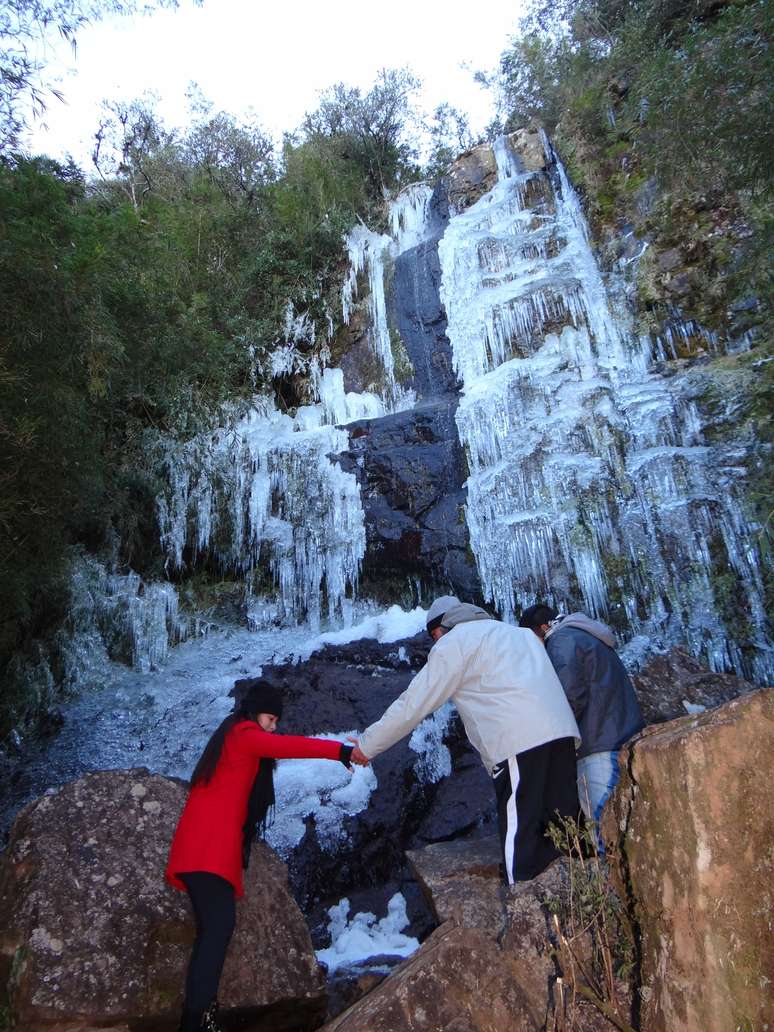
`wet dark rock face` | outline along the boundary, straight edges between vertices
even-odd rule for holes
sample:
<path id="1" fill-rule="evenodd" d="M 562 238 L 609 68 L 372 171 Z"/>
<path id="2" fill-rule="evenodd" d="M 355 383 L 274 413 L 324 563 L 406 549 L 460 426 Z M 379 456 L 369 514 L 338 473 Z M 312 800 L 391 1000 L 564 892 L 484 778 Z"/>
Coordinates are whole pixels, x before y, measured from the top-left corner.
<path id="1" fill-rule="evenodd" d="M 409 748 L 407 738 L 374 760 L 373 769 L 379 783 L 366 810 L 345 821 L 346 842 L 333 854 L 320 849 L 312 818 L 308 823 L 306 835 L 289 860 L 291 889 L 317 932 L 326 927 L 325 910 L 347 895 L 355 911 L 366 910 L 384 914 L 386 901 L 398 889 L 404 893 L 413 922 L 411 934 L 422 934 L 430 928 L 429 916 L 405 860 L 405 850 L 460 837 L 491 835 L 497 824 L 491 780 L 477 754 L 469 744 L 458 717 L 453 718 L 444 740 L 452 759 L 452 774 L 436 783 L 424 783 L 417 769 L 418 754 Z M 370 639 L 323 649 L 306 662 L 266 668 L 282 676 L 287 688 L 282 724 L 299 734 L 313 734 L 322 727 L 362 729 L 380 717 L 424 663 L 430 642 L 424 635 L 383 646 Z"/>
<path id="2" fill-rule="evenodd" d="M 428 239 L 397 257 L 388 300 L 388 313 L 392 331 L 398 334 L 412 363 L 413 375 L 404 385 L 416 391 L 417 407 L 375 420 L 364 420 L 349 424 L 350 449 L 337 458 L 344 469 L 357 475 L 361 486 L 365 514 L 367 549 L 361 577 L 361 593 L 390 604 L 398 600 L 411 605 L 436 593 L 452 592 L 472 601 L 480 601 L 481 590 L 464 518 L 466 466 L 454 419 L 460 387 L 452 365 L 452 350 L 446 334 L 447 323 L 439 292 L 441 275 L 437 244 L 450 217 L 445 185 L 441 184 L 430 201 Z"/>
<path id="3" fill-rule="evenodd" d="M 335 457 L 343 469 L 359 477 L 365 517 L 367 550 L 362 569 L 359 593 L 386 604 L 413 605 L 438 593 L 453 593 L 472 601 L 481 601 L 481 589 L 464 517 L 466 465 L 455 422 L 460 386 L 453 368 L 452 349 L 446 333 L 447 319 L 440 297 L 441 270 L 437 246 L 449 219 L 448 183 L 442 180 L 429 203 L 426 239 L 397 257 L 387 293 L 388 318 L 391 334 L 397 336 L 411 363 L 412 373 L 402 384 L 416 393 L 416 407 L 374 420 L 363 420 L 348 424 L 350 449 Z"/>
<path id="4" fill-rule="evenodd" d="M 465 519 L 464 460 L 454 424 L 454 404 L 444 400 L 425 403 L 414 409 L 374 420 L 349 424 L 350 450 L 337 457 L 345 470 L 355 473 L 360 481 L 365 518 L 367 550 L 362 569 L 361 592 L 390 604 L 401 598 L 406 604 L 417 603 L 420 587 L 424 600 L 436 593 L 453 593 L 473 602 L 480 598 L 480 585 L 469 543 Z"/>
<path id="5" fill-rule="evenodd" d="M 395 325 L 406 348 L 414 370 L 412 385 L 419 399 L 447 396 L 456 403 L 459 385 L 452 363 L 452 349 L 446 333 L 447 321 L 439 292 L 441 272 L 438 250 L 438 237 L 433 237 L 397 257 L 390 301 L 390 318 Z"/>

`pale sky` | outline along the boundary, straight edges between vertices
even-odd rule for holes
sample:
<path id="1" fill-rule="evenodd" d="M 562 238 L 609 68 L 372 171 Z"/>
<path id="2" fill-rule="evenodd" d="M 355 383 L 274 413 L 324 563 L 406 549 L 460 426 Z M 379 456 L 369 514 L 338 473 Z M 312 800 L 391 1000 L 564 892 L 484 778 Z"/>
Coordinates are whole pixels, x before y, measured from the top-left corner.
<path id="1" fill-rule="evenodd" d="M 338 81 L 367 89 L 381 68 L 409 67 L 425 84 L 422 102 L 428 111 L 445 100 L 467 113 L 474 133 L 481 130 L 493 116 L 491 95 L 473 82 L 472 70 L 492 70 L 516 27 L 523 0 L 490 0 L 480 7 L 454 0 L 393 0 L 381 7 L 360 0 L 269 0 L 205 0 L 202 8 L 182 0 L 178 10 L 162 10 L 147 16 L 109 20 L 80 31 L 75 56 L 65 43 L 49 49 L 48 78 L 55 77 L 67 103 L 50 98 L 45 116 L 25 142 L 32 150 L 60 158 L 70 151 L 80 164 L 87 164 L 102 99 L 134 99 L 150 90 L 162 98 L 157 108 L 168 127 L 184 126 L 189 119 L 185 94 L 192 80 L 215 107 L 241 117 L 251 111 L 262 128 L 278 138 L 283 130 L 296 129 L 306 111 L 316 108 L 319 91 Z"/>

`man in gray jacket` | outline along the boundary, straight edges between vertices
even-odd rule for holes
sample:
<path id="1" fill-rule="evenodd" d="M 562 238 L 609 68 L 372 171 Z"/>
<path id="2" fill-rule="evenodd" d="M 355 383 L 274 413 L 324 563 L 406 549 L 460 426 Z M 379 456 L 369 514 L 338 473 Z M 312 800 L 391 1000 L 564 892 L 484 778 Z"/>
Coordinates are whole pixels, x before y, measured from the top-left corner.
<path id="1" fill-rule="evenodd" d="M 494 779 L 501 839 L 508 883 L 535 878 L 559 854 L 546 835 L 546 827 L 556 815 L 578 817 L 574 750 L 579 729 L 546 652 L 531 632 L 495 620 L 484 610 L 445 595 L 431 604 L 426 623 L 434 642 L 425 665 L 379 720 L 364 731 L 352 755 L 353 762 L 364 764 L 411 732 L 423 719 L 449 699 L 455 704 L 468 736 Z"/>
<path id="2" fill-rule="evenodd" d="M 619 779 L 618 752 L 621 745 L 644 726 L 641 710 L 630 678 L 614 648 L 615 641 L 610 627 L 579 612 L 563 616 L 547 605 L 539 604 L 524 610 L 519 626 L 531 629 L 544 644 L 578 722 L 582 740 L 578 755 L 578 788 L 581 805 L 587 817 L 598 822 L 603 806 Z"/>

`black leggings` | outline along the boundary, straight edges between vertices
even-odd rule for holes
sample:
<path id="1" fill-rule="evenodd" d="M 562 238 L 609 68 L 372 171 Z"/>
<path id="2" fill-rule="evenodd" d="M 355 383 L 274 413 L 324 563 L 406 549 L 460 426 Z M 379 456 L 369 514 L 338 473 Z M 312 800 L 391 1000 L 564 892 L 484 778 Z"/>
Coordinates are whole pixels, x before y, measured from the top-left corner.
<path id="1" fill-rule="evenodd" d="M 186 887 L 192 903 L 196 925 L 196 935 L 191 954 L 185 985 L 185 1008 L 190 1011 L 203 1011 L 216 999 L 221 975 L 227 951 L 235 926 L 236 911 L 234 889 L 230 882 L 215 874 L 199 871 L 182 873 L 178 875 Z"/>

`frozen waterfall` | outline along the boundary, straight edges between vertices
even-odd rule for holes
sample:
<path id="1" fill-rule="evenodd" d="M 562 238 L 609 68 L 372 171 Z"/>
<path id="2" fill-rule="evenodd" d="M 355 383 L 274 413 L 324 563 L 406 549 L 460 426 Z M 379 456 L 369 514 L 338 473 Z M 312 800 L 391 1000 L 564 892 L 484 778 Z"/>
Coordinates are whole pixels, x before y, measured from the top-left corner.
<path id="1" fill-rule="evenodd" d="M 340 369 L 325 369 L 318 378 L 319 402 L 299 408 L 294 418 L 276 410 L 273 401 L 257 395 L 250 411 L 209 435 L 202 435 L 184 443 L 164 441 L 162 462 L 168 485 L 157 501 L 162 544 L 173 569 L 207 554 L 224 570 L 243 578 L 249 586 L 264 587 L 267 573 L 278 589 L 281 617 L 292 620 L 307 619 L 316 629 L 324 613 L 347 623 L 365 543 L 363 514 L 357 480 L 328 457 L 347 448 L 347 434 L 335 424 L 380 415 L 384 409 L 376 396 L 345 393 Z"/>
<path id="2" fill-rule="evenodd" d="M 374 233 L 362 224 L 355 226 L 345 239 L 349 261 L 349 270 L 341 294 L 343 322 L 350 323 L 356 299 L 364 285 L 360 278 L 367 280 L 367 331 L 369 342 L 382 370 L 382 382 L 372 386 L 380 395 L 387 411 L 395 412 L 411 408 L 415 401 L 415 393 L 401 385 L 396 372 L 395 348 L 397 342 L 388 323 L 386 296 L 387 285 L 395 259 L 403 252 L 417 245 L 423 238 L 432 190 L 426 183 L 415 183 L 404 189 L 390 205 L 389 214 L 391 235 Z"/>
<path id="3" fill-rule="evenodd" d="M 698 413 L 679 378 L 671 380 L 649 368 L 651 341 L 634 337 L 628 314 L 614 309 L 593 254 L 580 205 L 559 161 L 546 140 L 546 171 L 524 172 L 504 137 L 494 147 L 499 176 L 496 185 L 467 210 L 452 216 L 439 246 L 442 271 L 441 290 L 457 372 L 464 386 L 456 423 L 469 460 L 468 524 L 485 595 L 507 619 L 534 599 L 575 600 L 630 634 L 648 634 L 658 643 L 684 639 L 716 669 L 732 668 L 762 681 L 774 671 L 772 652 L 765 647 L 763 598 L 754 533 L 742 511 L 739 459 L 732 449 L 705 443 Z M 753 656 L 741 654 L 728 611 L 729 577 L 738 585 L 739 621 L 747 621 L 758 649 Z"/>

